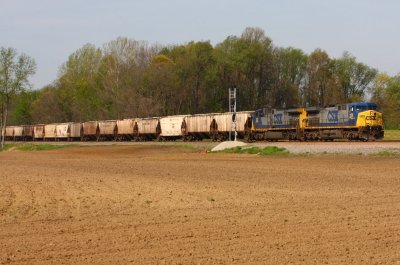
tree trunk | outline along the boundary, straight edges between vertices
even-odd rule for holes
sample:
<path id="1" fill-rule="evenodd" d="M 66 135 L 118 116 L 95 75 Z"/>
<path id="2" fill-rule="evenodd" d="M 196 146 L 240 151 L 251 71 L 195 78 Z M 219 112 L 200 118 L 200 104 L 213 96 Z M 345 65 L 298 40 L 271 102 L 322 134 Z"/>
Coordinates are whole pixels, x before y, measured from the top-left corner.
<path id="1" fill-rule="evenodd" d="M 4 104 L 2 101 L 1 106 L 1 110 L 0 114 L 1 112 L 0 123 L 0 147 L 2 151 L 3 149 L 3 137 L 5 133 L 3 130 L 3 120 L 4 108 Z"/>
<path id="2" fill-rule="evenodd" d="M 8 112 L 8 100 L 7 100 L 5 108 L 4 109 L 4 105 L 2 105 L 3 112 L 2 119 L 2 129 L 1 146 L 1 150 L 4 150 L 5 135 L 6 131 L 6 127 Z"/>
<path id="3" fill-rule="evenodd" d="M 6 130 L 7 116 L 8 112 L 7 114 L 7 106 L 4 110 L 3 115 L 1 118 L 3 127 L 1 129 L 2 134 L 1 135 L 1 150 L 4 150 L 4 141 L 6 137 Z"/>

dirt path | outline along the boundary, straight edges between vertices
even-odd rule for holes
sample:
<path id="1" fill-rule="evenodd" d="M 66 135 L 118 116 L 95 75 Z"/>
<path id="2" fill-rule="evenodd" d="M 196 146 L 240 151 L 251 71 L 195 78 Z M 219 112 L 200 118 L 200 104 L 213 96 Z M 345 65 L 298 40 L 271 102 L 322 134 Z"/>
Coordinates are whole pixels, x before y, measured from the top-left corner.
<path id="1" fill-rule="evenodd" d="M 0 153 L 0 264 L 6 264 L 265 264 L 400 264 L 400 159 L 362 156 L 262 157 L 247 155 L 208 154 L 187 148 L 137 145 L 133 146 L 85 147 L 68 148 L 54 151 L 28 152 L 13 151 Z"/>

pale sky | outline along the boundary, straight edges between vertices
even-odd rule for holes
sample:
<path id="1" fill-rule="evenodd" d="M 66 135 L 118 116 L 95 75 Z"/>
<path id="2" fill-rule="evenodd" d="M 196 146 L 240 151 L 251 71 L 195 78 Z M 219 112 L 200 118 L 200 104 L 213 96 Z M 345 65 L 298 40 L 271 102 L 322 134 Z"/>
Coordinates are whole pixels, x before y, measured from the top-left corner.
<path id="1" fill-rule="evenodd" d="M 309 53 L 318 48 L 325 49 L 332 58 L 340 57 L 344 51 L 349 51 L 357 60 L 392 76 L 400 72 L 400 1 L 394 0 L 266 0 L 168 0 L 112 0 L 0 0 L 0 47 L 14 47 L 19 52 L 23 52 L 35 59 L 37 66 L 37 73 L 31 80 L 36 89 L 53 82 L 57 77 L 58 69 L 67 59 L 69 55 L 87 43 L 92 43 L 98 47 L 120 36 L 162 44 L 182 44 L 192 41 L 209 41 L 214 45 L 221 42 L 230 35 L 239 36 L 246 27 L 261 27 L 277 46 L 286 47 L 291 46 Z"/>

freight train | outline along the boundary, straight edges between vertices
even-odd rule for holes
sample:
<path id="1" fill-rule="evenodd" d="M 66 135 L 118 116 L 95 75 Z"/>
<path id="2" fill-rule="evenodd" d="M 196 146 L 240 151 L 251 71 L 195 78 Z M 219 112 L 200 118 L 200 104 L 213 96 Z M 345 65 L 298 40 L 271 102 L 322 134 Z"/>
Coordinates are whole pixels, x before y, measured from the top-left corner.
<path id="1" fill-rule="evenodd" d="M 5 137 L 7 141 L 103 141 L 107 140 L 126 141 L 143 141 L 154 140 L 163 141 L 180 139 L 187 141 L 209 139 L 223 141 L 235 134 L 231 134 L 233 122 L 236 121 L 236 127 L 237 137 L 249 141 L 268 140 L 266 141 L 289 140 L 307 141 L 343 139 L 364 141 L 380 139 L 384 137 L 382 114 L 378 110 L 378 106 L 371 102 L 361 102 L 336 105 L 324 108 L 313 107 L 290 109 L 277 109 L 265 108 L 254 111 L 247 111 L 237 112 L 235 116 L 230 113 L 214 113 L 191 115 L 178 115 L 163 117 L 137 118 L 118 120 L 110 120 L 60 123 L 14 126 L 6 126 Z"/>

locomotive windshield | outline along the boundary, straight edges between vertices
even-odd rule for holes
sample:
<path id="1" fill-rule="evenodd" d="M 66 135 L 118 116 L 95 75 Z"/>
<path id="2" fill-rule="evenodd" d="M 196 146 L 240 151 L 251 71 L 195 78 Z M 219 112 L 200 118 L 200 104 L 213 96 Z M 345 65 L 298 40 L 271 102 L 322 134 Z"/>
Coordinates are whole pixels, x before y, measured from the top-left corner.
<path id="1" fill-rule="evenodd" d="M 355 106 L 357 112 L 358 111 L 364 111 L 370 109 L 368 107 L 364 106 Z"/>
<path id="2" fill-rule="evenodd" d="M 352 106 L 350 110 L 352 111 L 363 112 L 361 111 L 373 110 L 377 110 L 377 105 L 375 104 L 364 104 L 362 105 L 356 105 Z"/>

